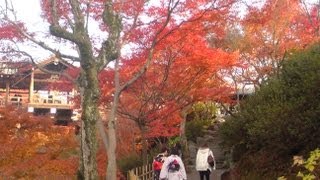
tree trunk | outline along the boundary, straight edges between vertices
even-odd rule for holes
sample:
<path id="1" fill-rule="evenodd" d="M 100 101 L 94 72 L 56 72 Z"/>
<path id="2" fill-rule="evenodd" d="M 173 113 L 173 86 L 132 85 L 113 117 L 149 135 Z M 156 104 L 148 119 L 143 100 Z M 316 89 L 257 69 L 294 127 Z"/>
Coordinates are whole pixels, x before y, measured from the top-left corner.
<path id="1" fill-rule="evenodd" d="M 140 129 L 141 131 L 142 148 L 142 156 L 143 164 L 146 165 L 148 160 L 147 157 L 148 159 L 147 152 L 148 146 L 146 136 L 146 131 L 147 127 L 146 129 L 145 125 L 141 125 Z"/>
<path id="2" fill-rule="evenodd" d="M 117 144 L 116 139 L 116 115 L 119 102 L 120 95 L 121 93 L 120 81 L 119 72 L 119 59 L 115 59 L 115 74 L 114 78 L 115 86 L 115 90 L 114 95 L 113 102 L 111 105 L 111 111 L 109 116 L 108 127 L 108 146 L 107 151 L 108 159 L 107 172 L 106 179 L 109 180 L 116 180 L 117 174 L 116 149 Z"/>
<path id="3" fill-rule="evenodd" d="M 116 154 L 116 145 L 117 147 L 116 138 L 116 112 L 119 100 L 119 94 L 117 93 L 115 93 L 114 102 L 112 106 L 109 118 L 108 125 L 108 147 L 107 151 L 108 159 L 107 171 L 107 175 L 106 179 L 111 180 L 116 180 L 117 174 L 116 169 L 117 171 Z"/>
<path id="4" fill-rule="evenodd" d="M 182 150 L 183 152 L 184 160 L 188 160 L 185 162 L 189 162 L 188 161 L 189 156 L 190 158 L 189 153 L 187 141 L 187 138 L 185 132 L 186 120 L 189 109 L 193 106 L 191 105 L 187 105 L 189 106 L 184 107 L 181 112 L 182 122 L 181 120 L 180 127 L 180 142 L 183 148 Z"/>
<path id="5" fill-rule="evenodd" d="M 95 66 L 91 66 L 91 67 L 82 72 L 82 76 L 79 78 L 83 81 L 80 82 L 80 88 L 82 92 L 81 94 L 83 99 L 82 104 L 82 114 L 81 118 L 82 122 L 81 129 L 81 145 L 80 160 L 80 164 L 78 174 L 78 179 L 86 179 L 84 180 L 98 179 L 97 167 L 96 160 L 97 144 L 96 131 L 96 124 L 99 117 L 98 100 L 100 95 L 98 83 L 97 72 Z"/>

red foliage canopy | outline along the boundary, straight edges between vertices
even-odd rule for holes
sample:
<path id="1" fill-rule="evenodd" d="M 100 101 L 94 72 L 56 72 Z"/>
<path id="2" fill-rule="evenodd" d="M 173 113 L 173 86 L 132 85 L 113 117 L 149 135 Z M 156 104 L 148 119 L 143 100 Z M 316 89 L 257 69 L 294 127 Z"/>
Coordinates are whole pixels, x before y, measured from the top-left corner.
<path id="1" fill-rule="evenodd" d="M 237 53 L 227 53 L 219 49 L 210 48 L 206 42 L 203 24 L 199 22 L 183 24 L 178 30 L 170 31 L 168 36 L 159 43 L 154 54 L 154 60 L 145 75 L 130 87 L 123 92 L 120 101 L 119 114 L 135 121 L 139 124 L 146 124 L 148 128 L 147 133 L 147 137 L 170 137 L 178 134 L 181 117 L 180 112 L 184 107 L 197 101 L 216 100 L 227 100 L 232 90 L 219 76 L 219 70 L 230 68 L 237 65 Z M 135 54 L 130 60 L 124 60 L 121 69 L 121 81 L 126 82 L 144 63 L 146 56 L 144 52 Z M 102 83 L 101 83 L 103 95 L 102 102 L 109 102 L 110 96 L 113 92 L 113 72 L 109 71 L 101 74 Z"/>

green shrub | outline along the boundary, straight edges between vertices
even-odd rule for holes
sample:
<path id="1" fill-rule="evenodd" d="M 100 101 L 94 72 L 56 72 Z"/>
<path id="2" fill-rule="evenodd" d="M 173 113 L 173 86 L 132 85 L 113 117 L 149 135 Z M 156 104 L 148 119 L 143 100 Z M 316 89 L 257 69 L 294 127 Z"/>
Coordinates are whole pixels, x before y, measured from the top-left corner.
<path id="1" fill-rule="evenodd" d="M 181 141 L 181 140 L 180 136 L 177 136 L 169 138 L 168 143 L 169 148 L 171 148 Z"/>
<path id="2" fill-rule="evenodd" d="M 118 166 L 123 174 L 125 174 L 130 170 L 136 167 L 142 166 L 143 163 L 142 159 L 138 154 L 134 153 L 133 154 L 129 154 L 129 155 L 119 159 L 117 162 Z"/>
<path id="3" fill-rule="evenodd" d="M 196 142 L 197 137 L 201 137 L 205 135 L 205 130 L 211 125 L 211 121 L 205 120 L 194 120 L 186 123 L 186 135 L 187 139 L 192 141 L 195 142 Z"/>
<path id="4" fill-rule="evenodd" d="M 186 135 L 187 139 L 196 142 L 197 137 L 201 137 L 205 135 L 205 130 L 206 130 L 215 123 L 216 114 L 217 112 L 217 108 L 216 103 L 212 101 L 207 101 L 209 102 L 201 102 L 195 103 L 192 107 L 192 112 L 188 114 L 189 121 L 187 121 L 186 126 Z"/>
<path id="5" fill-rule="evenodd" d="M 240 112 L 234 117 L 232 117 L 223 124 L 219 131 L 223 140 L 223 145 L 229 149 L 233 149 L 233 153 L 236 153 L 238 157 L 237 161 L 243 160 L 248 154 L 253 155 L 257 154 L 261 151 L 279 155 L 283 158 L 278 160 L 284 162 L 283 166 L 278 164 L 284 170 L 290 166 L 285 165 L 285 160 L 289 161 L 292 156 L 313 150 L 320 144 L 320 118 L 320 45 L 316 45 L 305 52 L 297 52 L 292 54 L 289 59 L 283 62 L 283 66 L 279 76 L 271 78 L 254 95 L 242 102 Z M 259 174 L 271 169 L 271 165 L 253 169 Z M 237 148 L 232 147 L 242 146 L 241 151 Z"/>

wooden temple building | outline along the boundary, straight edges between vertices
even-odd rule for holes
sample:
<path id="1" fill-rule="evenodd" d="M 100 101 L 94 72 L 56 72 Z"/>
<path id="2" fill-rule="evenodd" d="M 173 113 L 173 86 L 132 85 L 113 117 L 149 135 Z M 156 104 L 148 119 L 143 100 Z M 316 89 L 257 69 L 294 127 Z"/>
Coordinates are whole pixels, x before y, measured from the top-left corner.
<path id="1" fill-rule="evenodd" d="M 36 114 L 51 114 L 58 120 L 68 120 L 71 118 L 74 107 L 74 98 L 76 94 L 73 84 L 61 75 L 62 73 L 75 74 L 77 70 L 77 68 L 70 64 L 54 57 L 51 57 L 34 66 L 31 62 L 22 62 L 0 61 L 0 106 L 15 106 L 18 108 L 22 108 L 29 112 Z M 55 73 L 48 73 L 53 72 Z"/>

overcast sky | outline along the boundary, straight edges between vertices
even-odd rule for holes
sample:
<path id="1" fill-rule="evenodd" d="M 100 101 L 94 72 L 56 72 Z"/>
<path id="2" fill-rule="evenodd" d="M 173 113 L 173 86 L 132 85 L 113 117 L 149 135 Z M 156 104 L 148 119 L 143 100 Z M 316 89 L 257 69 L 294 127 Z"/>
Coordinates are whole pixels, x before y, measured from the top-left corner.
<path id="1" fill-rule="evenodd" d="M 27 25 L 33 30 L 38 28 L 39 27 L 43 27 L 43 25 L 44 21 L 40 18 L 41 11 L 40 10 L 40 1 L 38 0 L 12 0 L 12 2 L 17 13 L 18 18 L 23 21 L 29 24 Z"/>

